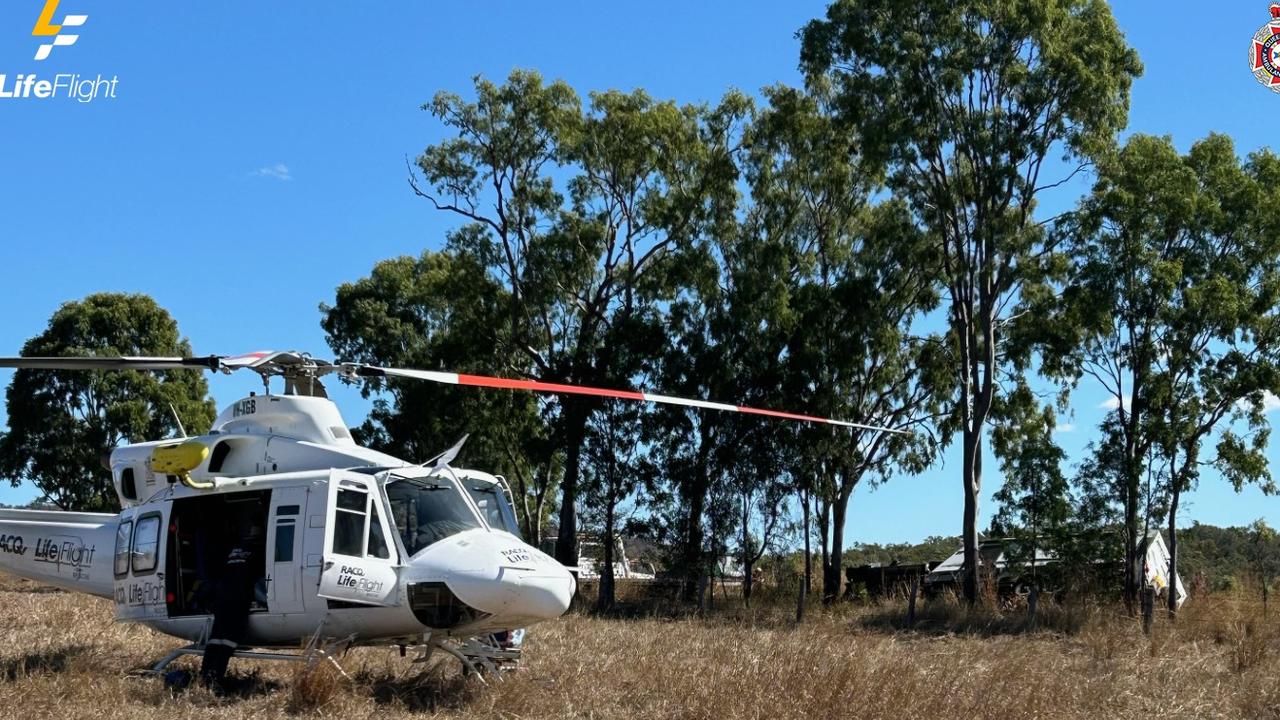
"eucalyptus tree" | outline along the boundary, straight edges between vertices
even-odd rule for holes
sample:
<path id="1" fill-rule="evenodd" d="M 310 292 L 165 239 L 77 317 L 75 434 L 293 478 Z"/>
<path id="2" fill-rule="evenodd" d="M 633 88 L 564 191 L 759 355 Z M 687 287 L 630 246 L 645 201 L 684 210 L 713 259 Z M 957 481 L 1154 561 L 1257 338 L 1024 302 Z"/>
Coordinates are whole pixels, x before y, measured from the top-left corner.
<path id="1" fill-rule="evenodd" d="M 667 328 L 673 340 L 652 371 L 653 382 L 686 395 L 732 399 L 759 407 L 793 407 L 780 392 L 780 361 L 785 352 L 787 317 L 785 255 L 751 231 L 760 210 L 750 197 L 740 196 L 736 187 L 727 187 L 711 199 L 708 227 L 709 241 L 686 253 L 681 264 L 680 291 L 667 310 Z M 685 578 L 685 598 L 692 598 L 708 568 L 724 554 L 728 532 L 735 528 L 740 532 L 739 553 L 746 566 L 765 543 L 750 542 L 756 509 L 764 511 L 766 536 L 778 520 L 778 490 L 787 476 L 777 471 L 779 453 L 785 452 L 786 426 L 746 416 L 665 408 L 654 414 L 653 435 L 663 469 L 681 506 L 676 570 Z M 724 175 L 739 179 L 747 135 L 756 116 L 754 104 L 738 93 L 728 93 L 708 120 L 725 141 Z"/>
<path id="2" fill-rule="evenodd" d="M 344 360 L 405 367 L 484 372 L 507 366 L 515 360 L 500 353 L 511 352 L 501 315 L 507 302 L 506 291 L 487 274 L 479 260 L 462 252 L 427 252 L 415 257 L 404 256 L 377 262 L 368 276 L 338 287 L 333 304 L 321 304 L 322 325 L 332 350 Z M 368 418 L 353 433 L 360 443 L 399 457 L 427 460 L 469 434 L 462 456 L 465 461 L 500 473 L 513 480 L 516 512 L 526 538 L 538 543 L 558 478 L 559 458 L 550 446 L 550 430 L 535 396 L 514 392 L 480 393 L 467 389 L 393 378 L 362 378 L 361 395 L 376 398 Z"/>
<path id="3" fill-rule="evenodd" d="M 163 439 L 184 429 L 195 434 L 207 431 L 215 416 L 215 407 L 208 395 L 208 387 L 201 370 L 73 372 L 17 369 L 5 395 L 9 427 L 0 436 L 0 475 L 8 477 L 14 486 L 30 481 L 40 492 L 42 499 L 64 510 L 115 511 L 119 507 L 109 471 L 103 467 L 100 458 L 121 443 Z M 22 356 L 190 356 L 193 350 L 169 313 L 148 296 L 139 294 L 99 293 L 64 304 L 52 315 L 45 330 L 23 344 Z"/>
<path id="4" fill-rule="evenodd" d="M 1006 331 L 1023 292 L 1042 284 L 1053 265 L 1053 248 L 1035 215 L 1037 197 L 1061 179 L 1045 179 L 1046 159 L 1061 158 L 1078 171 L 1113 144 L 1115 134 L 1126 124 L 1130 83 L 1142 70 L 1103 0 L 932 0 L 905 4 L 896 0 L 840 0 L 802 30 L 801 64 L 812 86 L 831 86 L 840 115 L 848 122 L 862 156 L 887 168 L 890 189 L 907 204 L 942 264 L 939 283 L 943 287 L 953 352 L 954 423 L 962 438 L 963 532 L 965 561 L 964 596 L 977 602 L 978 518 L 984 436 L 1006 370 L 1020 371 L 1027 360 L 1006 342 Z"/>
<path id="5" fill-rule="evenodd" d="M 1280 541 L 1275 530 L 1268 525 L 1263 519 L 1259 518 L 1248 526 L 1248 545 L 1246 553 L 1249 569 L 1259 586 L 1265 615 L 1267 611 L 1271 585 L 1280 574 Z"/>
<path id="6" fill-rule="evenodd" d="M 1253 480 L 1271 488 L 1262 455 L 1267 435 L 1261 404 L 1277 385 L 1275 312 L 1278 298 L 1275 203 L 1267 189 L 1275 183 L 1278 162 L 1268 153 L 1257 154 L 1242 167 L 1226 137 L 1212 136 L 1196 144 L 1184 158 L 1167 138 L 1138 135 L 1099 165 L 1096 185 L 1065 227 L 1073 271 L 1044 329 L 1057 338 L 1046 344 L 1049 372 L 1067 378 L 1088 376 L 1105 388 L 1115 418 L 1107 427 L 1117 434 L 1119 480 L 1115 495 L 1123 506 L 1126 599 L 1132 609 L 1142 584 L 1146 537 L 1152 522 L 1167 514 L 1173 563 L 1177 554 L 1176 524 L 1179 499 L 1200 474 L 1202 442 L 1227 418 L 1247 421 L 1247 441 L 1227 428 L 1211 461 L 1238 486 Z M 1152 478 L 1160 485 L 1153 504 Z"/>
<path id="7" fill-rule="evenodd" d="M 641 416 L 644 409 L 635 405 L 614 403 L 595 415 L 589 425 L 584 449 L 583 494 L 586 518 L 599 528 L 599 540 L 602 550 L 599 568 L 599 585 L 595 607 L 606 612 L 616 604 L 616 581 L 615 564 L 620 562 L 616 551 L 626 519 L 623 510 L 653 470 L 643 446 Z"/>
<path id="8" fill-rule="evenodd" d="M 563 82 L 545 83 L 536 72 L 515 71 L 502 86 L 477 78 L 474 101 L 442 91 L 426 107 L 453 135 L 427 148 L 418 159 L 411 186 L 437 209 L 456 215 L 464 224 L 447 235 L 448 247 L 477 259 L 505 292 L 500 316 L 506 345 L 497 356 L 510 361 L 504 370 L 543 381 L 598 385 L 632 385 L 638 360 L 660 348 L 631 342 L 629 334 L 618 332 L 648 306 L 672 297 L 669 274 L 684 249 L 697 241 L 707 213 L 708 199 L 733 180 L 721 174 L 719 137 L 703 120 L 704 108 L 655 101 L 642 91 L 593 93 L 585 110 L 577 93 Z M 555 445 L 564 449 L 557 558 L 568 565 L 577 563 L 577 503 L 583 444 L 588 422 L 600 406 L 588 398 L 558 400 Z"/>
<path id="9" fill-rule="evenodd" d="M 993 448 L 1000 461 L 1004 484 L 993 496 L 999 507 L 992 524 L 1002 536 L 1016 539 L 1012 560 L 1030 562 L 1033 576 L 1038 570 L 1034 561 L 1039 551 L 1046 550 L 1062 558 L 1078 529 L 1071 494 L 1071 486 L 1062 468 L 1066 455 L 1053 438 L 1058 426 L 1053 408 L 1044 406 L 1024 381 L 1000 399 L 1004 406 L 997 411 L 1005 419 L 992 432 Z"/>
<path id="10" fill-rule="evenodd" d="M 1158 270 L 1169 296 L 1161 312 L 1159 339 L 1150 403 L 1156 445 L 1167 468 L 1169 502 L 1168 523 L 1171 578 L 1178 570 L 1177 518 L 1181 494 L 1193 488 L 1203 467 L 1210 464 L 1238 489 L 1247 483 L 1256 483 L 1268 494 L 1276 491 L 1266 455 L 1270 429 L 1265 414 L 1265 400 L 1280 392 L 1280 219 L 1280 203 L 1273 190 L 1280 178 L 1280 160 L 1268 151 L 1256 152 L 1242 165 L 1229 138 L 1215 134 L 1195 144 L 1186 156 L 1177 159 L 1194 179 L 1194 212 L 1186 228 L 1167 223 L 1161 237 L 1151 239 L 1163 249 Z M 1219 436 L 1211 454 L 1202 445 L 1215 433 Z M 1177 611 L 1175 593 L 1168 594 L 1170 615 Z M 1156 152 L 1167 155 L 1172 149 L 1167 140 Z M 1131 166 L 1116 171 L 1141 172 Z"/>
<path id="11" fill-rule="evenodd" d="M 939 448 L 930 431 L 942 412 L 948 351 L 940 337 L 916 337 L 916 325 L 937 306 L 936 266 L 928 237 L 913 223 L 905 203 L 894 200 L 872 202 L 879 176 L 862 162 L 858 141 L 830 110 L 824 95 L 779 86 L 766 91 L 769 103 L 748 133 L 747 177 L 753 201 L 743 233 L 765 257 L 776 256 L 786 271 L 755 279 L 755 286 L 782 285 L 761 296 L 783 344 L 776 371 L 786 404 L 814 414 L 891 428 L 901 432 L 820 426 L 795 428 L 790 444 L 791 473 L 809 475 L 807 486 L 820 502 L 824 597 L 828 602 L 840 596 L 845 518 L 853 491 L 861 482 L 880 483 L 896 471 L 919 472 L 931 462 Z M 767 264 L 744 271 L 758 275 L 771 272 Z"/>

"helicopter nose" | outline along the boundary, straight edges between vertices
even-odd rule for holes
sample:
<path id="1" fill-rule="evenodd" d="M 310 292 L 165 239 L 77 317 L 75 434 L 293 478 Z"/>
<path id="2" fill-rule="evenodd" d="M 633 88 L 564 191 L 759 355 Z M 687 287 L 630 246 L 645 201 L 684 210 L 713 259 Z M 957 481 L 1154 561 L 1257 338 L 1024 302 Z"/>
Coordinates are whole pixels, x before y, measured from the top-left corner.
<path id="1" fill-rule="evenodd" d="M 526 622 L 558 618 L 567 611 L 575 588 L 574 578 L 565 568 L 549 558 L 550 563 L 512 562 L 503 558 L 490 568 L 458 572 L 446 582 L 461 601 L 476 609 L 494 616 L 515 616 Z"/>
<path id="2" fill-rule="evenodd" d="M 560 565 L 557 572 L 543 573 L 522 573 L 518 575 L 520 583 L 513 605 L 520 615 L 536 619 L 555 619 L 564 614 L 569 608 L 575 590 L 575 578 Z"/>
<path id="3" fill-rule="evenodd" d="M 549 556 L 509 535 L 496 533 L 477 533 L 465 538 L 467 551 L 465 559 L 440 569 L 438 574 L 458 601 L 499 621 L 509 620 L 514 624 L 528 624 L 557 618 L 567 611 L 575 589 L 575 579 L 566 568 Z"/>

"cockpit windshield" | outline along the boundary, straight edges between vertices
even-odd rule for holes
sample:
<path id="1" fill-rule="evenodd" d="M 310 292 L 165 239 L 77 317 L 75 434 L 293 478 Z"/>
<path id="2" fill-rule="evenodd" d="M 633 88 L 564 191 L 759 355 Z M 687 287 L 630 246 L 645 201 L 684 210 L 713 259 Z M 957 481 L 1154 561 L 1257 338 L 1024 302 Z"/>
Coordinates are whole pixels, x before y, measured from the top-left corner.
<path id="1" fill-rule="evenodd" d="M 481 527 L 480 522 L 451 479 L 437 476 L 429 478 L 395 479 L 385 486 L 393 521 L 410 556 L 439 541 L 463 531 Z"/>
<path id="2" fill-rule="evenodd" d="M 461 481 L 491 528 L 508 532 L 519 537 L 520 533 L 515 517 L 504 493 L 498 484 L 485 480 L 470 478 L 465 478 Z"/>

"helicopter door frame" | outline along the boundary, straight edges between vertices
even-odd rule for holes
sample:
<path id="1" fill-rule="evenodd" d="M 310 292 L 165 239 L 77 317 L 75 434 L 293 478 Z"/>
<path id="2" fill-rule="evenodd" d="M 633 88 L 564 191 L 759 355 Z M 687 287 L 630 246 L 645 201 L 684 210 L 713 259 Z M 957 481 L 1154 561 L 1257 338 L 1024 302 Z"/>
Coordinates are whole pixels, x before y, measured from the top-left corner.
<path id="1" fill-rule="evenodd" d="M 325 513 L 324 552 L 318 595 L 329 599 L 378 606 L 395 606 L 398 600 L 398 568 L 397 549 L 392 539 L 386 505 L 373 476 L 334 470 L 330 475 Z M 371 527 L 370 519 L 377 520 Z"/>
<path id="2" fill-rule="evenodd" d="M 302 589 L 303 561 L 305 548 L 306 510 L 310 489 L 304 486 L 276 488 L 272 490 L 268 520 L 268 536 L 265 550 L 266 557 L 268 609 L 271 613 L 300 613 L 305 611 Z"/>
<path id="3" fill-rule="evenodd" d="M 131 507 L 120 514 L 113 551 L 114 596 L 117 619 L 124 621 L 144 621 L 168 618 L 165 578 L 169 503 Z"/>

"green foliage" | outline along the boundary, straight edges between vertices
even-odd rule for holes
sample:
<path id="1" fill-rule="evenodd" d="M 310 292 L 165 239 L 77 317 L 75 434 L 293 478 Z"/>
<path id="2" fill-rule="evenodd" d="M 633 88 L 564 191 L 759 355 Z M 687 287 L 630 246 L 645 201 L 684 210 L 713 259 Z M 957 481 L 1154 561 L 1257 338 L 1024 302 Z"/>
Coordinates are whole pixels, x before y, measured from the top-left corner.
<path id="1" fill-rule="evenodd" d="M 502 85 L 477 77 L 474 100 L 441 92 L 424 108 L 442 122 L 451 136 L 423 150 L 411 180 L 417 194 L 464 223 L 448 233 L 443 274 L 457 273 L 460 286 L 450 290 L 423 268 L 431 300 L 412 296 L 403 306 L 407 319 L 383 329 L 373 317 L 347 324 L 330 312 L 335 349 L 368 344 L 381 358 L 410 356 L 415 348 L 419 367 L 472 367 L 553 382 L 624 387 L 632 385 L 665 345 L 661 307 L 673 300 L 695 261 L 703 231 L 715 221 L 717 201 L 734 198 L 734 169 L 723 143 L 727 120 L 741 100 L 731 96 L 722 110 L 657 101 L 642 91 L 593 93 L 586 104 L 565 82 L 546 83 L 536 72 L 514 71 Z M 540 408 L 518 404 L 508 437 L 486 455 L 507 455 L 538 514 L 545 511 L 558 478 L 561 492 L 558 556 L 569 564 L 576 562 L 577 497 L 587 428 L 602 403 L 578 398 L 560 398 Z M 457 427 L 475 403 L 443 407 L 405 399 L 408 388 L 399 388 L 396 406 L 380 406 L 370 432 L 382 428 L 384 444 L 395 445 L 414 432 L 429 432 L 432 424 Z M 410 348 L 401 347 L 404 325 L 416 339 Z M 339 317 L 360 309 L 354 303 L 339 304 Z M 467 422 L 492 427 L 480 414 Z M 395 306 L 390 295 L 380 302 Z"/>
<path id="2" fill-rule="evenodd" d="M 1180 530 L 1180 573 L 1184 581 L 1191 589 L 1202 588 L 1214 591 L 1234 590 L 1244 579 L 1259 584 L 1274 580 L 1280 573 L 1280 541 L 1263 521 L 1256 521 L 1248 527 L 1231 527 L 1223 528 L 1197 523 Z"/>
<path id="3" fill-rule="evenodd" d="M 1247 555 L 1252 576 L 1264 589 L 1264 595 L 1280 574 L 1280 537 L 1274 529 L 1268 526 L 1264 520 L 1258 519 L 1248 527 L 1248 537 L 1249 543 Z"/>
<path id="4" fill-rule="evenodd" d="M 24 370 L 17 370 L 6 394 L 9 428 L 0 438 L 0 473 L 14 483 L 31 482 L 47 501 L 63 509 L 112 511 L 119 507 L 109 472 L 101 465 L 101 457 L 122 443 L 163 439 L 177 433 L 174 411 L 189 434 L 206 432 L 216 415 L 205 380 L 200 370 L 79 372 Z M 100 292 L 60 306 L 44 331 L 23 345 L 23 356 L 189 356 L 192 350 L 171 316 L 148 296 Z"/>
<path id="5" fill-rule="evenodd" d="M 1193 488 L 1204 465 L 1213 464 L 1236 487 L 1255 482 L 1269 492 L 1274 489 L 1264 456 L 1269 430 L 1262 412 L 1263 399 L 1276 391 L 1280 376 L 1275 308 L 1280 297 L 1280 245 L 1274 228 L 1279 207 L 1271 189 L 1280 171 L 1276 158 L 1264 151 L 1240 163 L 1229 139 L 1215 134 L 1195 144 L 1186 156 L 1178 154 L 1170 139 L 1138 135 L 1099 163 L 1097 184 L 1062 228 L 1071 262 L 1071 275 L 1060 297 L 1042 296 L 1031 307 L 1045 321 L 1038 324 L 1049 374 L 1070 379 L 1088 375 L 1102 385 L 1117 407 L 1106 427 L 1118 444 L 1109 466 L 1116 474 L 1115 497 L 1123 506 L 1133 595 L 1145 528 L 1167 512 L 1173 530 L 1180 494 Z M 1202 459 L 1204 439 L 1221 429 L 1214 457 Z"/>
<path id="6" fill-rule="evenodd" d="M 473 257 L 455 252 L 426 252 L 418 258 L 402 257 L 379 262 L 368 277 L 338 287 L 334 305 L 322 305 L 322 325 L 332 348 L 343 359 L 394 366 L 484 372 L 508 366 L 519 360 L 499 353 L 511 344 L 502 334 L 505 291 Z M 517 494 L 517 511 L 526 535 L 536 540 L 548 514 L 557 470 L 549 445 L 550 431 L 541 415 L 536 396 L 508 391 L 478 393 L 468 389 L 410 380 L 369 378 L 362 380 L 362 394 L 380 393 L 368 418 L 354 433 L 359 442 L 399 457 L 425 461 L 454 444 L 463 434 L 470 434 L 461 461 L 509 477 Z"/>
<path id="7" fill-rule="evenodd" d="M 848 123 L 862 156 L 887 170 L 890 190 L 906 204 L 942 264 L 938 280 L 948 296 L 953 397 L 951 428 L 963 432 L 964 536 L 969 569 L 964 594 L 973 603 L 977 598 L 977 515 L 985 425 L 999 419 L 1002 370 L 1024 371 L 1035 345 L 1010 341 L 1006 334 L 1017 329 L 1010 311 L 1021 298 L 1042 296 L 1062 265 L 1034 215 L 1037 195 L 1051 182 L 1040 178 L 1044 161 L 1052 152 L 1083 164 L 1105 152 L 1127 120 L 1129 86 L 1141 67 L 1102 0 L 970 0 L 903 3 L 892 0 L 840 0 L 829 6 L 826 19 L 813 21 L 803 29 L 801 64 L 811 88 L 831 91 L 842 119 Z"/>
<path id="8" fill-rule="evenodd" d="M 1052 439 L 1058 422 L 1051 408 L 1043 408 L 1029 388 L 1023 385 L 1002 399 L 1001 415 L 1008 419 L 993 432 L 993 447 L 1000 461 L 1005 484 L 994 495 L 999 506 L 993 521 L 993 533 L 997 536 L 1014 538 L 1019 541 L 1012 546 L 1025 550 L 1025 557 L 1014 557 L 1013 560 L 1030 560 L 1040 551 L 1059 552 L 1072 542 L 1071 537 L 1077 530 L 1072 523 L 1073 511 L 1068 480 L 1062 470 L 1065 454 Z"/>
<path id="9" fill-rule="evenodd" d="M 919 543 L 895 543 L 884 545 L 872 543 L 856 543 L 844 553 L 844 566 L 854 566 L 878 563 L 883 565 L 896 562 L 901 565 L 931 562 L 940 562 L 954 553 L 961 544 L 961 538 L 957 536 L 931 536 Z"/>
<path id="10" fill-rule="evenodd" d="M 765 91 L 770 103 L 746 132 L 745 175 L 752 194 L 735 245 L 724 250 L 735 304 L 730 320 L 735 326 L 753 330 L 744 344 L 756 366 L 752 386 L 768 400 L 814 414 L 913 431 L 906 435 L 859 429 L 833 431 L 824 425 L 781 428 L 782 464 L 818 500 L 827 556 L 838 559 L 826 568 L 824 591 L 829 597 L 838 595 L 845 512 L 854 488 L 862 482 L 880 483 L 897 471 L 918 471 L 930 464 L 938 449 L 932 431 L 944 398 L 945 345 L 940 337 L 917 337 L 912 326 L 937 306 L 936 257 L 926 236 L 914 224 L 904 202 L 870 200 L 881 179 L 863 161 L 853 137 L 830 108 L 827 96 L 778 86 Z"/>
<path id="11" fill-rule="evenodd" d="M 595 415 L 589 425 L 585 443 L 582 501 L 586 509 L 581 519 L 583 527 L 597 530 L 601 547 L 600 582 L 596 606 L 603 610 L 611 608 L 615 601 L 614 563 L 619 561 L 615 554 L 617 541 L 629 518 L 627 503 L 638 487 L 654 471 L 641 449 L 641 407 L 633 404 L 612 406 Z"/>

